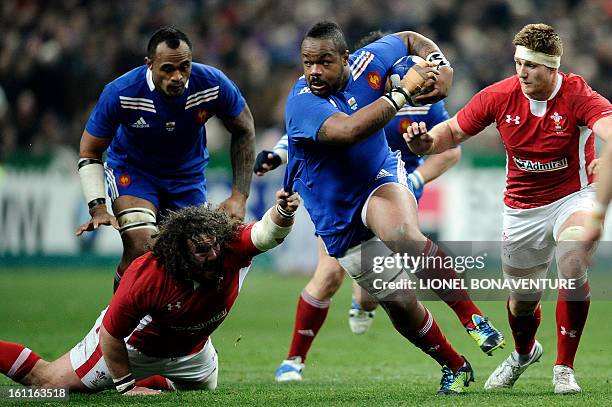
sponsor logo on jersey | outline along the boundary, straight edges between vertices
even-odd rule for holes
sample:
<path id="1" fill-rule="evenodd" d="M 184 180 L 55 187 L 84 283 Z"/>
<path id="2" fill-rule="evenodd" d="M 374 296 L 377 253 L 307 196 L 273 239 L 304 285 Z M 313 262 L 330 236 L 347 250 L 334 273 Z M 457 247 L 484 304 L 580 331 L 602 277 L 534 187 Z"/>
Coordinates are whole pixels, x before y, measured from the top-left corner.
<path id="1" fill-rule="evenodd" d="M 176 127 L 176 123 L 174 122 L 166 122 L 165 126 L 166 130 L 170 132 L 174 131 L 175 127 Z"/>
<path id="2" fill-rule="evenodd" d="M 227 315 L 227 310 L 223 308 L 223 310 L 214 315 L 213 317 L 206 321 L 195 325 L 187 326 L 171 326 L 172 329 L 179 331 L 195 331 L 202 330 L 211 325 L 218 322 L 223 320 Z"/>
<path id="3" fill-rule="evenodd" d="M 167 307 L 168 311 L 172 311 L 176 309 L 180 309 L 181 307 L 181 301 L 178 301 L 174 304 L 167 304 Z"/>
<path id="4" fill-rule="evenodd" d="M 379 178 L 389 177 L 393 175 L 386 170 L 385 169 L 381 169 L 377 175 L 375 179 L 376 180 L 381 179 Z"/>
<path id="5" fill-rule="evenodd" d="M 554 121 L 555 125 L 555 130 L 562 130 L 561 122 L 564 121 L 564 117 L 558 114 L 558 112 L 554 112 L 554 114 L 549 117 Z"/>
<path id="6" fill-rule="evenodd" d="M 352 97 L 347 100 L 349 101 L 347 101 L 351 110 L 356 111 L 358 107 L 356 100 L 354 97 Z"/>
<path id="7" fill-rule="evenodd" d="M 126 187 L 130 185 L 131 183 L 131 177 L 127 174 L 123 174 L 118 177 L 119 185 L 123 187 Z"/>
<path id="8" fill-rule="evenodd" d="M 130 125 L 130 127 L 135 128 L 149 128 L 149 124 L 147 123 L 146 122 L 142 116 L 137 120 L 137 121 Z"/>
<path id="9" fill-rule="evenodd" d="M 512 117 L 512 115 L 506 115 L 505 123 L 512 123 L 517 125 L 520 124 L 520 116 L 516 115 L 517 116 Z"/>
<path id="10" fill-rule="evenodd" d="M 203 124 L 208 120 L 209 116 L 208 112 L 206 110 L 202 109 L 198 109 L 195 114 L 196 123 Z"/>
<path id="11" fill-rule="evenodd" d="M 370 87 L 375 90 L 379 90 L 380 89 L 382 84 L 382 80 L 380 74 L 376 71 L 371 71 L 367 76 L 367 82 Z"/>
<path id="12" fill-rule="evenodd" d="M 565 157 L 561 159 L 547 162 L 541 162 L 518 158 L 519 157 L 513 157 L 513 159 L 518 168 L 524 171 L 529 172 L 544 172 L 560 170 L 568 167 L 568 159 Z"/>

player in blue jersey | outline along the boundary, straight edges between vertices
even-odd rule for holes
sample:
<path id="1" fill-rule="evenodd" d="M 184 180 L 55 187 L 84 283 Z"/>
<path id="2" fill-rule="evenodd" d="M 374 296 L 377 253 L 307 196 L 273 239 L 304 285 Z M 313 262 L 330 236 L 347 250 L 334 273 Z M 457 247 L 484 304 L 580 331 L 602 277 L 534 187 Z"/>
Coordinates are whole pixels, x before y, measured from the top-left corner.
<path id="1" fill-rule="evenodd" d="M 406 270 L 390 267 L 374 272 L 372 263 L 361 264 L 361 244 L 371 240 L 364 258 L 381 259 L 394 253 L 443 257 L 443 253 L 419 231 L 416 213 L 416 201 L 406 178 L 402 161 L 388 147 L 383 128 L 406 102 L 432 103 L 446 96 L 452 80 L 452 70 L 447 63 L 436 70 L 433 64 L 422 59 L 385 95 L 384 83 L 394 63 L 403 56 L 414 54 L 441 62 L 446 61 L 437 46 L 425 37 L 409 31 L 386 36 L 352 54 L 348 52 L 342 31 L 335 23 L 324 22 L 316 25 L 309 31 L 302 43 L 301 51 L 304 74 L 290 92 L 286 107 L 286 124 L 289 146 L 288 164 L 285 177 L 285 189 L 299 192 L 328 254 L 337 259 L 345 270 L 382 305 L 398 331 L 411 342 L 434 358 L 443 368 L 440 394 L 461 393 L 473 378 L 473 372 L 468 362 L 451 347 L 428 311 L 402 283 L 406 281 Z M 376 244 L 373 240 L 377 237 L 386 244 Z"/>
<path id="2" fill-rule="evenodd" d="M 301 294 L 298 304 L 293 335 L 288 356 L 281 364 L 275 376 L 277 381 L 301 380 L 306 357 L 315 337 L 325 321 L 332 297 L 343 283 L 346 273 L 337 260 L 328 255 L 321 243 L 319 254 L 319 262 L 314 274 Z M 460 149 L 450 149 L 442 154 L 430 156 L 426 161 L 409 150 L 402 136 L 410 123 L 423 121 L 431 125 L 444 121 L 449 117 L 442 100 L 433 104 L 420 106 L 404 106 L 384 128 L 387 140 L 392 151 L 400 151 L 409 180 L 412 185 L 418 202 L 422 194 L 424 184 L 433 180 L 454 165 L 460 158 Z M 447 301 L 472 336 L 485 352 L 490 353 L 494 349 L 490 342 L 503 343 L 503 336 L 482 318 L 481 313 L 466 294 L 464 301 Z M 355 283 L 354 285 L 354 299 L 349 314 L 349 326 L 354 333 L 361 334 L 366 332 L 372 323 L 377 302 Z M 257 156 L 254 170 L 256 174 L 261 175 L 287 162 L 288 150 L 288 138 L 285 134 L 271 151 L 263 150 Z M 405 56 L 395 63 L 391 73 L 402 76 L 415 64 L 413 56 Z M 358 49 L 383 36 L 378 33 L 375 37 L 367 36 L 359 43 Z M 475 313 L 481 318 L 480 329 L 474 329 L 472 319 Z M 419 274 L 418 278 L 427 278 Z M 449 279 L 456 275 L 448 275 Z"/>
<path id="3" fill-rule="evenodd" d="M 155 32 L 148 43 L 146 64 L 130 71 L 107 85 L 104 89 L 85 127 L 80 145 L 79 176 L 92 219 L 80 226 L 76 235 L 95 229 L 101 225 L 111 225 L 120 231 L 124 249 L 122 258 L 117 270 L 116 285 L 130 262 L 145 252 L 146 243 L 157 229 L 157 221 L 166 211 L 207 202 L 205 170 L 209 157 L 204 123 L 213 115 L 219 117 L 231 134 L 231 156 L 233 171 L 232 194 L 220 206 L 232 216 L 243 219 L 252 176 L 251 171 L 254 158 L 254 124 L 250 110 L 236 85 L 222 71 L 210 66 L 192 62 L 192 43 L 184 33 L 173 27 L 163 27 Z M 105 176 L 114 216 L 108 213 L 105 197 L 104 180 Z M 107 156 L 104 166 L 101 157 L 106 150 Z"/>

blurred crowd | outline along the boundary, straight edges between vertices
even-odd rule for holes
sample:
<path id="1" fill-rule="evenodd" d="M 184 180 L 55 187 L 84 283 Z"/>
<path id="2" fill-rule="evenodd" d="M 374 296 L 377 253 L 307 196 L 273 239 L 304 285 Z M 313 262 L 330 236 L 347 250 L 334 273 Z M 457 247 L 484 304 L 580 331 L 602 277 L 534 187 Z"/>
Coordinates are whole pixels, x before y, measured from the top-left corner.
<path id="1" fill-rule="evenodd" d="M 554 26 L 561 35 L 565 46 L 561 70 L 579 73 L 599 92 L 610 99 L 612 94 L 612 2 L 608 0 L 381 0 L 377 1 L 321 0 L 121 0 L 92 1 L 84 0 L 2 0 L 0 7 L 0 163 L 20 154 L 44 155 L 54 151 L 69 150 L 75 151 L 86 119 L 104 85 L 119 75 L 143 63 L 147 41 L 154 30 L 167 23 L 177 26 L 190 36 L 194 45 L 194 60 L 215 66 L 226 72 L 240 87 L 253 111 L 261 145 L 268 145 L 282 130 L 286 93 L 300 73 L 299 44 L 307 29 L 322 18 L 336 20 L 346 32 L 349 45 L 372 30 L 398 31 L 413 30 L 427 35 L 438 43 L 455 68 L 454 88 L 447 102 L 448 111 L 453 114 L 479 89 L 514 72 L 512 35 L 526 23 L 545 22 Z M 222 131 L 212 131 L 210 144 L 215 145 L 214 137 L 223 137 Z"/>

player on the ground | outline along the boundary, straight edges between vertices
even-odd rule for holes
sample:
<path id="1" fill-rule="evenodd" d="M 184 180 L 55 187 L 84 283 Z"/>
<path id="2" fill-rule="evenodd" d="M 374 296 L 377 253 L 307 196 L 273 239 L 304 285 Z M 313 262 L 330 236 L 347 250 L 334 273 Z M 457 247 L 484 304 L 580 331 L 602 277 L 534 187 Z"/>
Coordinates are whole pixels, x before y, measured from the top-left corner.
<path id="1" fill-rule="evenodd" d="M 277 246 L 289 234 L 299 202 L 299 195 L 278 191 L 276 206 L 268 210 L 259 222 L 243 224 L 223 211 L 206 206 L 188 207 L 169 214 L 161 224 L 150 251 L 131 263 L 109 305 L 102 313 L 87 336 L 69 352 L 53 362 L 47 362 L 23 345 L 0 341 L 0 372 L 23 385 L 35 387 L 63 387 L 72 391 L 97 392 L 114 386 L 121 393 L 129 395 L 158 393 L 146 387 L 189 389 L 213 389 L 217 386 L 218 360 L 209 335 L 223 322 L 237 298 L 254 256 Z"/>
<path id="2" fill-rule="evenodd" d="M 314 274 L 301 294 L 298 303 L 292 339 L 288 355 L 277 370 L 275 376 L 276 381 L 301 380 L 305 361 L 310 348 L 327 315 L 332 298 L 343 282 L 346 274 L 336 259 L 329 257 L 320 241 L 319 248 L 319 262 Z M 424 184 L 436 178 L 456 163 L 460 156 L 460 149 L 452 149 L 424 160 L 410 151 L 402 137 L 407 125 L 414 121 L 424 121 L 432 126 L 449 118 L 442 100 L 431 105 L 417 106 L 404 106 L 384 128 L 386 137 L 392 151 L 400 151 L 410 180 L 414 188 L 417 202 L 422 194 Z M 503 336 L 490 325 L 482 316 L 481 312 L 465 293 L 465 301 L 452 300 L 447 301 L 482 350 L 489 354 L 504 344 Z M 349 325 L 353 333 L 361 334 L 366 332 L 373 321 L 374 313 L 377 303 L 364 291 L 354 283 L 355 294 L 349 314 Z M 256 157 L 255 171 L 259 176 L 275 168 L 282 163 L 286 163 L 288 142 L 286 134 L 279 141 L 272 151 L 263 150 Z M 414 63 L 412 56 L 405 56 L 395 63 L 392 72 L 402 77 Z M 357 45 L 359 49 L 385 35 L 378 32 L 364 38 L 365 42 Z M 449 273 L 443 278 L 456 278 L 455 273 Z M 478 320 L 478 328 L 474 325 L 473 318 Z M 418 278 L 428 278 L 419 273 Z"/>
<path id="3" fill-rule="evenodd" d="M 502 246 L 504 276 L 511 280 L 544 278 L 555 254 L 560 278 L 573 279 L 576 288 L 559 290 L 556 312 L 557 326 L 557 357 L 553 370 L 554 392 L 563 394 L 580 392 L 574 373 L 574 359 L 588 314 L 590 290 L 587 278 L 587 265 L 582 256 L 579 240 L 595 207 L 595 191 L 592 184 L 593 176 L 588 170 L 595 155 L 593 133 L 608 142 L 612 136 L 612 106 L 609 101 L 591 89 L 581 76 L 558 72 L 563 51 L 561 39 L 551 26 L 543 24 L 528 24 L 514 36 L 516 74 L 490 86 L 475 95 L 457 115 L 427 132 L 424 123 L 413 123 L 404 137 L 415 153 L 438 153 L 455 146 L 481 131 L 492 122 L 496 123 L 507 152 L 507 180 L 504 202 Z M 491 375 L 484 386 L 488 389 L 510 388 L 529 365 L 539 360 L 542 354 L 542 345 L 534 338 L 541 319 L 540 291 L 511 291 L 507 306 L 509 320 L 515 342 L 515 350 Z"/>
<path id="4" fill-rule="evenodd" d="M 423 61 L 412 67 L 396 86 L 384 96 L 385 79 L 398 58 L 411 54 L 442 60 L 443 56 L 437 46 L 427 38 L 412 32 L 402 32 L 386 36 L 350 56 L 343 33 L 336 23 L 321 22 L 311 28 L 302 42 L 301 53 L 304 77 L 300 78 L 290 93 L 286 104 L 286 125 L 289 143 L 289 154 L 285 180 L 286 188 L 299 192 L 328 254 L 339 260 L 341 266 L 382 305 L 398 331 L 443 366 L 443 375 L 439 392 L 443 394 L 461 393 L 473 378 L 473 371 L 468 362 L 451 347 L 429 312 L 416 298 L 413 292 L 401 285 L 408 277 L 405 270 L 390 268 L 375 274 L 370 264 L 361 265 L 361 244 L 368 241 L 369 254 L 387 256 L 394 252 L 435 257 L 445 255 L 419 231 L 416 210 L 416 200 L 406 180 L 402 161 L 388 147 L 383 128 L 409 100 L 424 103 L 432 103 L 446 96 L 452 80 L 452 69 L 448 65 L 435 69 L 434 64 Z M 390 246 L 374 241 L 375 235 Z"/>
<path id="5" fill-rule="evenodd" d="M 105 87 L 85 127 L 80 144 L 79 176 L 92 219 L 78 228 L 77 235 L 95 229 L 101 225 L 111 225 L 119 229 L 123 243 L 123 255 L 115 276 L 115 286 L 132 260 L 144 253 L 146 243 L 157 228 L 157 221 L 166 211 L 207 202 L 205 171 L 209 158 L 204 124 L 212 115 L 219 117 L 231 134 L 231 156 L 233 171 L 232 194 L 219 206 L 233 216 L 243 220 L 252 175 L 251 170 L 254 158 L 254 124 L 250 110 L 236 85 L 221 71 L 210 66 L 192 62 L 192 46 L 188 36 L 173 27 L 163 27 L 155 32 L 149 41 L 144 65 L 134 69 L 110 83 Z M 105 175 L 115 217 L 108 213 L 105 197 L 104 181 Z M 106 165 L 102 161 L 102 155 L 107 150 Z"/>

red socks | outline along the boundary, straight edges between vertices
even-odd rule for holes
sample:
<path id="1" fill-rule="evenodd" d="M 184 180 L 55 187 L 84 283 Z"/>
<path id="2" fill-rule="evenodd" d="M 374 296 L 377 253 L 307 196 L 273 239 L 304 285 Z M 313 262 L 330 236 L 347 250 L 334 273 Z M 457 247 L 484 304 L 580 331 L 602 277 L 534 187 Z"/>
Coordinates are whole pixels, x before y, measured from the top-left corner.
<path id="1" fill-rule="evenodd" d="M 530 354 L 535 342 L 535 335 L 540 324 L 541 318 L 541 305 L 538 305 L 533 315 L 521 316 L 514 316 L 510 311 L 508 302 L 507 304 L 508 316 L 509 324 L 511 328 L 515 343 L 515 349 L 518 354 L 525 355 Z"/>
<path id="2" fill-rule="evenodd" d="M 573 364 L 582 333 L 587 319 L 590 302 L 590 288 L 587 281 L 581 287 L 571 290 L 560 289 L 558 296 L 556 308 L 557 334 L 557 354 L 556 365 L 564 365 L 573 368 Z"/>
<path id="3" fill-rule="evenodd" d="M 4 374 L 13 380 L 18 382 L 30 372 L 36 363 L 36 362 L 42 358 L 29 349 L 21 345 L 15 343 L 0 341 L 0 373 Z"/>
<path id="4" fill-rule="evenodd" d="M 423 323 L 418 332 L 410 341 L 416 346 L 436 360 L 442 366 L 448 366 L 454 373 L 465 364 L 464 358 L 456 352 L 448 342 L 433 317 L 427 309 L 425 309 L 426 314 Z"/>
<path id="5" fill-rule="evenodd" d="M 299 299 L 297 309 L 294 330 L 288 358 L 299 356 L 304 361 L 313 341 L 324 322 L 328 313 L 330 301 L 321 301 L 316 299 L 303 290 Z"/>
<path id="6" fill-rule="evenodd" d="M 470 298 L 468 292 L 463 289 L 432 289 L 455 313 L 464 327 L 474 328 L 472 321 L 472 314 L 483 315 L 481 311 Z M 459 278 L 454 269 L 449 267 L 422 269 L 414 273 L 418 278 L 425 281 L 432 280 L 440 280 L 451 281 Z M 440 247 L 428 239 L 423 252 L 425 258 L 439 258 L 443 259 L 447 256 Z M 444 265 L 444 260 L 440 264 Z"/>

